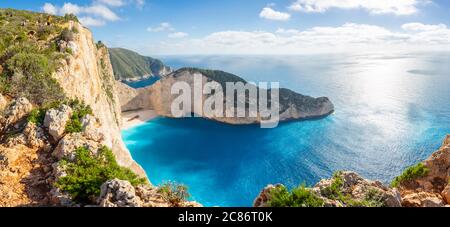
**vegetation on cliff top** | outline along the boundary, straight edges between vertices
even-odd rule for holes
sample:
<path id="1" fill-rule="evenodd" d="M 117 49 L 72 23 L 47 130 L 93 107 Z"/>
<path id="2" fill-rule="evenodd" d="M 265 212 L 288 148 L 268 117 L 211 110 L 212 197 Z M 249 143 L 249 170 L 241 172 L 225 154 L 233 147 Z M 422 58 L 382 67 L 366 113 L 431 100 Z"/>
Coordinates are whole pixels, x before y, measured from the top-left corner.
<path id="1" fill-rule="evenodd" d="M 399 176 L 394 179 L 391 184 L 392 187 L 399 187 L 402 183 L 410 181 L 427 175 L 429 171 L 429 170 L 423 163 L 419 163 L 419 164 L 412 166 L 408 168 Z"/>
<path id="2" fill-rule="evenodd" d="M 172 182 L 168 182 L 158 187 L 158 191 L 163 199 L 174 207 L 178 207 L 185 201 L 190 197 L 187 186 L 180 184 L 179 184 Z"/>
<path id="3" fill-rule="evenodd" d="M 67 15 L 62 17 L 20 10 L 6 9 L 0 9 L 0 92 L 15 97 L 26 97 L 33 103 L 39 105 L 43 105 L 64 99 L 64 94 L 62 89 L 52 75 L 58 67 L 59 63 L 67 55 L 66 50 L 60 51 L 57 43 L 61 40 L 66 40 L 72 33 L 67 28 L 67 22 L 76 18 L 72 15 Z"/>
<path id="4" fill-rule="evenodd" d="M 93 116 L 93 112 L 90 106 L 87 106 L 82 102 L 76 99 L 69 102 L 69 106 L 71 107 L 73 111 L 70 119 L 67 123 L 65 129 L 65 133 L 74 133 L 81 132 L 82 130 L 82 124 L 81 122 L 83 117 L 89 114 Z"/>
<path id="5" fill-rule="evenodd" d="M 382 207 L 386 206 L 384 203 L 380 193 L 375 189 L 369 189 L 362 199 L 358 200 L 353 199 L 350 195 L 345 194 L 342 189 L 344 185 L 344 181 L 341 175 L 341 172 L 337 171 L 333 176 L 331 186 L 326 187 L 321 190 L 321 195 L 325 196 L 326 198 L 339 201 L 343 204 L 348 207 Z"/>
<path id="6" fill-rule="evenodd" d="M 133 185 L 145 184 L 146 180 L 139 177 L 129 169 L 119 166 L 111 150 L 106 147 L 103 147 L 98 150 L 96 154 L 92 154 L 90 150 L 84 147 L 81 147 L 74 151 L 76 156 L 74 163 L 67 160 L 61 160 L 60 163 L 67 175 L 60 178 L 55 184 L 59 188 L 63 191 L 69 193 L 74 201 L 78 203 L 85 204 L 93 203 L 100 193 L 100 189 L 102 184 L 107 181 L 113 179 L 127 180 Z"/>
<path id="7" fill-rule="evenodd" d="M 309 189 L 302 185 L 296 188 L 294 188 L 290 193 L 285 186 L 278 186 L 270 192 L 270 199 L 267 204 L 271 207 L 320 207 L 324 205 L 324 201 L 320 198 L 313 192 Z"/>
<path id="8" fill-rule="evenodd" d="M 160 71 L 168 67 L 163 64 L 160 60 L 140 55 L 137 53 L 126 49 L 120 48 L 110 48 L 109 50 L 111 63 L 113 68 L 114 73 L 117 80 L 123 80 L 127 79 L 140 78 L 146 75 L 155 75 L 159 76 Z"/>

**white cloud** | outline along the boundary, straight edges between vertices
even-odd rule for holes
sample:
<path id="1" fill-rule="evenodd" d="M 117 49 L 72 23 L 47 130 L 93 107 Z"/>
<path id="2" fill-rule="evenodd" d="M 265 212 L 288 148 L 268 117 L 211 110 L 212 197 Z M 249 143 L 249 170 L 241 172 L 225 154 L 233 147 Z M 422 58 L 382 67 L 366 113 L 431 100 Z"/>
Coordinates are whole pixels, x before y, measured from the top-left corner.
<path id="1" fill-rule="evenodd" d="M 188 34 L 184 32 L 173 32 L 175 33 L 171 33 L 167 36 L 170 38 L 183 38 L 188 36 L 190 34 Z"/>
<path id="2" fill-rule="evenodd" d="M 80 13 L 81 11 L 81 7 L 78 6 L 78 5 L 70 3 L 64 3 L 63 7 L 60 9 L 59 10 L 59 14 L 63 15 L 66 14 L 74 14 L 76 15 Z"/>
<path id="3" fill-rule="evenodd" d="M 119 16 L 106 5 L 108 5 L 117 7 L 122 6 L 128 2 L 124 0 L 96 0 L 90 5 L 82 6 L 69 2 L 64 3 L 61 7 L 54 5 L 50 3 L 45 3 L 42 9 L 44 12 L 57 15 L 73 14 L 78 16 L 82 24 L 86 26 L 101 26 L 106 24 L 106 21 L 115 21 L 120 20 Z"/>
<path id="4" fill-rule="evenodd" d="M 103 20 L 97 19 L 90 17 L 80 17 L 79 20 L 84 26 L 88 26 L 90 27 L 101 26 L 105 25 L 106 22 Z"/>
<path id="5" fill-rule="evenodd" d="M 437 25 L 425 25 L 420 29 L 411 29 L 411 24 L 406 24 L 401 27 L 410 29 L 402 32 L 395 31 L 379 26 L 364 24 L 347 23 L 336 27 L 313 27 L 302 31 L 294 29 L 279 29 L 275 32 L 263 31 L 221 31 L 210 34 L 202 38 L 181 40 L 179 41 L 161 43 L 152 47 L 153 52 L 161 54 L 292 54 L 367 51 L 388 50 L 450 50 L 450 30 L 447 26 Z M 416 25 L 417 28 L 421 27 Z"/>
<path id="6" fill-rule="evenodd" d="M 43 12 L 44 12 L 48 14 L 56 15 L 58 12 L 58 10 L 53 4 L 49 3 L 45 3 L 43 7 L 42 8 Z"/>
<path id="7" fill-rule="evenodd" d="M 164 22 L 160 24 L 156 27 L 149 27 L 148 26 L 147 31 L 152 32 L 162 32 L 173 31 L 175 30 L 170 23 L 166 22 Z"/>
<path id="8" fill-rule="evenodd" d="M 296 29 L 286 29 L 280 28 L 278 29 L 277 29 L 276 33 L 281 34 L 291 35 L 300 33 L 300 31 Z"/>
<path id="9" fill-rule="evenodd" d="M 446 29 L 447 27 L 445 24 L 431 25 L 419 23 L 409 23 L 402 25 L 402 29 L 406 30 L 407 31 L 430 31 L 435 30 Z"/>
<path id="10" fill-rule="evenodd" d="M 264 8 L 263 8 L 259 15 L 262 18 L 270 20 L 285 21 L 289 20 L 291 16 L 289 13 L 287 13 L 276 11 L 271 8 L 268 6 Z"/>
<path id="11" fill-rule="evenodd" d="M 100 3 L 103 3 L 110 6 L 119 7 L 125 5 L 125 1 L 123 0 L 96 0 Z"/>
<path id="12" fill-rule="evenodd" d="M 82 10 L 83 13 L 95 15 L 103 18 L 110 21 L 116 21 L 120 19 L 114 12 L 107 7 L 103 5 L 94 5 L 87 7 L 83 7 Z"/>
<path id="13" fill-rule="evenodd" d="M 407 15 L 415 14 L 418 10 L 418 5 L 428 3 L 432 1 L 428 0 L 296 0 L 289 8 L 294 11 L 298 11 L 310 13 L 321 13 L 333 8 L 344 9 L 354 9 L 361 8 L 366 10 L 373 14 L 384 14 Z"/>

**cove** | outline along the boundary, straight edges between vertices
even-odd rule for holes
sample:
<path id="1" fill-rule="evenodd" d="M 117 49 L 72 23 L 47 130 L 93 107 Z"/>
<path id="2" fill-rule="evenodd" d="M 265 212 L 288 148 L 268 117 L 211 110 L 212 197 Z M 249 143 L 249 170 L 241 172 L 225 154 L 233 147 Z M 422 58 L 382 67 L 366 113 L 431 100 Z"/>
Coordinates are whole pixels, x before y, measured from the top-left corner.
<path id="1" fill-rule="evenodd" d="M 446 53 L 408 53 L 390 55 L 382 54 L 287 56 L 188 56 L 163 58 L 165 63 L 175 68 L 190 66 L 222 70 L 236 74 L 249 81 L 279 81 L 281 87 L 286 87 L 303 94 L 329 97 L 335 105 L 335 113 L 323 119 L 283 123 L 275 129 L 262 129 L 257 126 L 232 126 L 197 118 L 177 119 L 159 118 L 122 132 L 122 136 L 134 159 L 143 166 L 153 184 L 175 181 L 187 185 L 193 199 L 207 206 L 250 206 L 260 190 L 268 184 L 282 183 L 291 188 L 302 183 L 313 185 L 322 178 L 330 177 L 336 170 L 353 170 L 370 179 L 377 179 L 387 184 L 406 167 L 424 159 L 439 147 L 446 134 L 450 133 L 450 73 L 450 55 Z"/>

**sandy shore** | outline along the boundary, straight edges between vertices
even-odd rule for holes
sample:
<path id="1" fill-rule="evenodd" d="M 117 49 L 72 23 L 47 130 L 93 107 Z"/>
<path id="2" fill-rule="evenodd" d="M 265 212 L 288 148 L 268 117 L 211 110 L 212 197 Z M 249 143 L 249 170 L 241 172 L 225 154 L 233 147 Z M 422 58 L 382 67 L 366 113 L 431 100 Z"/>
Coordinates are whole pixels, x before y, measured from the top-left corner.
<path id="1" fill-rule="evenodd" d="M 158 116 L 155 111 L 151 110 L 140 110 L 136 111 L 122 112 L 122 121 L 123 121 L 121 130 L 122 129 L 128 129 L 151 120 L 157 117 L 159 117 Z"/>

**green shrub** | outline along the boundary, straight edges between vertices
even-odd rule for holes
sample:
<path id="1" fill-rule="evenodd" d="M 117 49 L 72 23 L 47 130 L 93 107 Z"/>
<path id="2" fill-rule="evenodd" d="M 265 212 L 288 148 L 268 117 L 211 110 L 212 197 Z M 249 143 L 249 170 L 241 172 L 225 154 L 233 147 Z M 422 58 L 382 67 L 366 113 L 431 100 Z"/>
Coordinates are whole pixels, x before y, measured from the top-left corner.
<path id="1" fill-rule="evenodd" d="M 31 122 L 37 125 L 39 125 L 43 124 L 46 112 L 47 111 L 41 108 L 39 108 L 31 111 L 27 119 L 29 123 L 30 122 Z"/>
<path id="2" fill-rule="evenodd" d="M 99 195 L 101 185 L 106 181 L 114 179 L 127 180 L 133 185 L 145 184 L 146 182 L 145 178 L 140 178 L 129 169 L 119 166 L 111 150 L 106 147 L 100 148 L 95 156 L 86 148 L 82 147 L 75 150 L 76 161 L 72 162 L 65 160 L 61 160 L 60 164 L 67 174 L 66 176 L 60 178 L 54 185 L 65 192 L 69 193 L 75 202 L 83 204 L 88 204 L 94 202 Z"/>
<path id="3" fill-rule="evenodd" d="M 65 22 L 73 21 L 78 22 L 78 19 L 76 15 L 72 14 L 65 14 L 64 17 Z"/>
<path id="4" fill-rule="evenodd" d="M 418 165 L 412 166 L 408 168 L 399 176 L 394 179 L 391 184 L 392 187 L 396 187 L 400 186 L 403 182 L 407 182 L 427 175 L 429 171 L 429 170 L 423 163 L 419 163 Z"/>
<path id="5" fill-rule="evenodd" d="M 90 106 L 86 106 L 83 102 L 81 102 L 77 99 L 76 99 L 66 102 L 67 106 L 68 105 L 72 108 L 73 112 L 71 117 L 67 124 L 66 123 L 65 132 L 68 133 L 74 133 L 81 132 L 82 130 L 82 118 L 89 114 L 91 115 L 93 114 L 92 110 Z"/>
<path id="6" fill-rule="evenodd" d="M 158 191 L 161 195 L 164 200 L 169 203 L 174 207 L 179 207 L 182 202 L 187 200 L 190 196 L 188 192 L 188 188 L 184 185 L 179 184 L 172 182 L 167 182 L 158 188 Z"/>
<path id="7" fill-rule="evenodd" d="M 279 186 L 274 189 L 270 192 L 270 198 L 267 204 L 271 207 L 322 207 L 325 202 L 321 199 L 309 189 L 302 185 L 289 192 L 285 186 Z"/>
<path id="8" fill-rule="evenodd" d="M 384 205 L 384 199 L 379 191 L 375 189 L 371 189 L 365 194 L 363 199 L 357 200 L 353 199 L 351 195 L 346 194 L 341 191 L 344 185 L 344 181 L 339 171 L 334 174 L 332 180 L 334 181 L 327 187 L 321 189 L 321 194 L 327 198 L 330 199 L 339 201 L 348 207 L 380 207 Z"/>
<path id="9" fill-rule="evenodd" d="M 380 191 L 376 189 L 370 189 L 365 195 L 363 200 L 362 203 L 363 207 L 386 207 L 385 200 L 385 199 Z"/>
<path id="10" fill-rule="evenodd" d="M 73 55 L 73 50 L 70 48 L 66 48 L 65 52 L 71 55 Z"/>
<path id="11" fill-rule="evenodd" d="M 328 198 L 333 199 L 338 199 L 343 196 L 341 190 L 344 184 L 344 181 L 341 176 L 341 172 L 336 172 L 333 176 L 333 181 L 331 185 L 322 189 L 321 190 L 321 194 Z"/>
<path id="12" fill-rule="evenodd" d="M 75 36 L 73 31 L 68 29 L 69 28 L 65 28 L 61 33 L 60 38 L 62 40 L 67 41 L 65 42 L 74 41 L 75 37 Z"/>
<path id="13" fill-rule="evenodd" d="M 53 33 L 54 32 L 52 28 L 48 26 L 40 26 L 36 33 L 37 39 L 45 41 L 49 39 L 49 38 Z"/>

